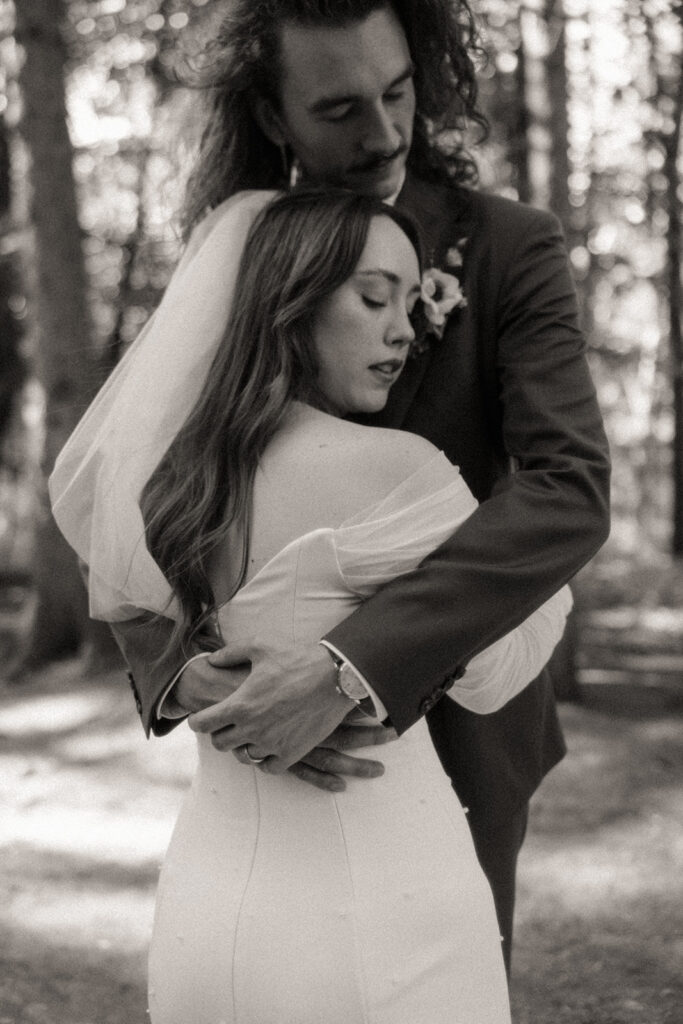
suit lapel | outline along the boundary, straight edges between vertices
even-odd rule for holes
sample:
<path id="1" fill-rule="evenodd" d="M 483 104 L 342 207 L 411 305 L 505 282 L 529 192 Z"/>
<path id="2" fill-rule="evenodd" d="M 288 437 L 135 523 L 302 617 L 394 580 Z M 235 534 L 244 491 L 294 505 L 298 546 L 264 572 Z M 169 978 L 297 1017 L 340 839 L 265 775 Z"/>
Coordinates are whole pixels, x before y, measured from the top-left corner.
<path id="1" fill-rule="evenodd" d="M 426 266 L 443 264 L 447 250 L 457 242 L 459 238 L 468 236 L 467 228 L 470 224 L 470 213 L 467 202 L 467 193 L 465 189 L 434 184 L 420 180 L 408 171 L 404 185 L 397 199 L 396 206 L 411 216 L 419 226 L 424 249 L 424 257 Z"/>
<path id="2" fill-rule="evenodd" d="M 463 237 L 468 237 L 471 226 L 465 190 L 426 183 L 416 178 L 408 171 L 405 182 L 396 202 L 397 208 L 409 214 L 418 225 L 422 242 L 425 266 L 445 266 L 446 251 Z M 434 338 L 426 351 L 409 359 L 403 372 L 391 390 L 387 404 L 382 412 L 366 421 L 379 425 L 397 428 L 402 426 L 427 369 L 433 358 L 435 346 L 447 344 L 452 340 L 451 335 L 456 328 L 455 324 L 447 328 L 443 339 Z"/>

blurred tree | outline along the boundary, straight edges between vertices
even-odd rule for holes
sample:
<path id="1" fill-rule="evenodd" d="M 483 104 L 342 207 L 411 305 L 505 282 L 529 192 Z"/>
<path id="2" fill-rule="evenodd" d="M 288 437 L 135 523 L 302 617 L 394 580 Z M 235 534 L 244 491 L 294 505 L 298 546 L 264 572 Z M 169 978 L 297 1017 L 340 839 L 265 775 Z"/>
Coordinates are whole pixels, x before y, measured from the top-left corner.
<path id="1" fill-rule="evenodd" d="M 531 198 L 529 147 L 530 114 L 527 92 L 526 48 L 521 26 L 522 6 L 518 0 L 485 0 L 478 9 L 484 42 L 489 58 L 480 69 L 479 80 L 481 101 L 492 126 L 488 142 L 478 154 L 483 187 L 529 202 Z"/>
<path id="2" fill-rule="evenodd" d="M 126 346 L 125 332 L 127 315 L 136 298 L 136 281 L 144 256 L 144 248 L 148 238 L 149 203 L 147 193 L 152 184 L 151 171 L 158 146 L 153 133 L 130 148 L 129 159 L 135 170 L 135 218 L 131 229 L 121 244 L 121 266 L 115 320 L 103 348 L 101 367 L 105 374 L 113 368 L 122 356 Z M 134 67 L 141 67 L 155 94 L 149 104 L 158 110 L 163 109 L 175 80 L 173 65 L 177 34 L 171 27 L 172 19 L 180 15 L 180 24 L 184 24 L 183 12 L 179 12 L 177 0 L 157 0 L 158 9 L 146 19 L 147 24 L 152 17 L 153 34 L 142 60 L 135 63 Z"/>
<path id="3" fill-rule="evenodd" d="M 16 255 L 16 243 L 12 244 L 7 241 L 9 226 L 11 182 L 9 132 L 5 117 L 0 114 L 0 239 L 4 239 L 5 243 L 0 250 L 0 465 L 4 459 L 2 443 L 12 419 L 17 398 L 26 376 L 26 365 L 19 348 L 22 332 L 18 312 L 20 301 Z"/>
<path id="4" fill-rule="evenodd" d="M 647 97 L 650 111 L 644 139 L 655 162 L 654 172 L 648 175 L 647 207 L 652 220 L 658 220 L 666 242 L 666 255 L 662 262 L 660 277 L 666 299 L 668 338 L 668 357 L 673 418 L 672 439 L 672 551 L 675 556 L 683 557 L 683 360 L 681 268 L 681 177 L 679 166 L 681 151 L 681 120 L 683 113 L 683 66 L 681 50 L 683 45 L 683 3 L 671 3 L 664 12 L 657 0 L 642 3 L 641 13 L 648 47 L 649 93 Z"/>
<path id="5" fill-rule="evenodd" d="M 673 365 L 673 395 L 674 417 L 673 462 L 673 554 L 683 557 L 683 346 L 682 325 L 683 307 L 681 282 L 682 264 L 681 229 L 682 189 L 678 164 L 681 146 L 681 125 L 683 114 L 683 64 L 679 59 L 678 66 L 667 83 L 669 89 L 663 93 L 670 101 L 671 116 L 665 126 L 670 130 L 664 132 L 664 172 L 667 184 L 666 190 L 668 222 L 667 226 L 669 343 Z M 683 37 L 683 3 L 678 3 L 676 10 Z"/>
<path id="6" fill-rule="evenodd" d="M 90 395 L 91 323 L 86 294 L 86 280 L 72 166 L 73 153 L 66 122 L 64 70 L 66 55 L 62 32 L 64 12 L 63 0 L 24 0 L 16 7 L 16 38 L 24 50 L 24 63 L 19 77 L 23 106 L 20 128 L 30 155 L 31 217 L 36 274 L 37 367 L 46 402 L 44 469 L 48 474 L 61 447 L 77 422 Z M 48 510 L 47 493 L 42 494 L 43 513 L 37 534 L 34 570 L 38 601 L 35 623 L 25 658 L 33 665 L 78 650 L 88 629 L 87 599 L 73 553 L 56 527 Z"/>
<path id="7" fill-rule="evenodd" d="M 513 31 L 513 38 L 516 42 L 514 53 L 515 63 L 514 67 L 513 114 L 509 142 L 510 158 L 515 171 L 516 188 L 519 200 L 528 203 L 532 201 L 529 142 L 529 135 L 531 127 L 531 113 L 529 105 L 527 55 L 522 20 L 524 11 L 518 7 L 515 27 Z"/>
<path id="8" fill-rule="evenodd" d="M 563 0 L 545 0 L 545 10 L 544 15 L 547 25 L 548 42 L 546 64 L 548 107 L 548 126 L 550 137 L 550 156 L 549 207 L 558 216 L 571 243 L 572 209 L 569 200 L 569 179 L 570 169 L 568 153 L 568 137 L 569 133 L 568 114 L 569 87 L 566 63 L 566 20 Z"/>

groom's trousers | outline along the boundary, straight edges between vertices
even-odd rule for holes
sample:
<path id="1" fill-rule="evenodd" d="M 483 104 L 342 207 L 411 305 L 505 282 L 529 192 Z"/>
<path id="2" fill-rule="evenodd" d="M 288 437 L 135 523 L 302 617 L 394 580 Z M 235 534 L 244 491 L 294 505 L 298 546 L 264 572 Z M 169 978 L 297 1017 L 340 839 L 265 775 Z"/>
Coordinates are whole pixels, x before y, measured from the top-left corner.
<path id="1" fill-rule="evenodd" d="M 503 955 L 508 979 L 510 975 L 515 895 L 515 880 L 518 855 L 525 837 L 528 819 L 529 805 L 527 804 L 512 813 L 509 817 L 496 816 L 488 819 L 485 813 L 474 814 L 468 811 L 469 824 L 478 858 L 491 887 L 501 934 Z"/>
<path id="2" fill-rule="evenodd" d="M 565 750 L 551 688 L 544 672 L 500 710 L 490 715 L 474 715 L 446 697 L 426 716 L 434 745 L 461 804 L 468 809 L 468 818 L 478 858 L 491 886 L 502 936 L 504 959 L 509 973 L 515 896 L 515 873 L 518 855 L 526 833 L 529 799 L 543 777 L 561 758 Z"/>

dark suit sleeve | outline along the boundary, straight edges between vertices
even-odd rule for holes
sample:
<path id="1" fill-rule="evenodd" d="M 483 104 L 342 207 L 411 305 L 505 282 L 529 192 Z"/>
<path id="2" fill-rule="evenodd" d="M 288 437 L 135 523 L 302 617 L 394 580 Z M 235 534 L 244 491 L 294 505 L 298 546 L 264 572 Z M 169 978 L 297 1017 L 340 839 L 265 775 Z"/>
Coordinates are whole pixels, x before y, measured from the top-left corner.
<path id="1" fill-rule="evenodd" d="M 160 618 L 149 613 L 144 613 L 133 619 L 109 624 L 128 668 L 128 678 L 146 735 L 166 735 L 184 719 L 156 719 L 156 708 L 158 701 L 171 680 L 182 667 L 186 660 L 170 642 L 174 626 L 171 620 Z"/>
<path id="2" fill-rule="evenodd" d="M 577 319 L 576 299 L 559 222 L 550 214 L 528 210 L 525 226 L 499 275 L 500 291 L 489 296 L 496 305 L 496 356 L 502 434 L 507 453 L 515 459 L 519 470 L 413 573 L 387 585 L 326 636 L 362 672 L 386 705 L 392 723 L 400 733 L 432 707 L 463 672 L 472 656 L 515 627 L 574 575 L 606 540 L 609 527 L 609 453 Z"/>
<path id="3" fill-rule="evenodd" d="M 161 696 L 170 682 L 187 660 L 171 643 L 173 621 L 143 611 L 139 616 L 132 619 L 109 624 L 128 668 L 127 675 L 146 735 L 166 735 L 184 719 L 156 719 L 156 707 Z M 220 646 L 216 638 L 202 634 L 192 653 L 215 649 Z M 87 589 L 88 583 L 88 566 L 79 558 L 79 569 Z"/>

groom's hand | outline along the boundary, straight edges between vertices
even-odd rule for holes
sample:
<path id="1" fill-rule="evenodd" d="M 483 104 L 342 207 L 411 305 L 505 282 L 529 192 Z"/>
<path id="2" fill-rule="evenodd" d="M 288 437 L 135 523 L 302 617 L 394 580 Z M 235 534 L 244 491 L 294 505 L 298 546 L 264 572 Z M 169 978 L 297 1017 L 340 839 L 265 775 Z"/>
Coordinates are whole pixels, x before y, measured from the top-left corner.
<path id="1" fill-rule="evenodd" d="M 248 666 L 244 666 L 227 669 L 214 667 L 209 661 L 208 656 L 194 659 L 184 668 L 180 677 L 163 701 L 163 710 L 170 717 L 180 717 L 201 710 L 224 700 L 226 696 L 234 692 L 247 676 L 249 672 Z"/>
<path id="2" fill-rule="evenodd" d="M 253 758 L 266 757 L 263 770 L 279 773 L 296 764 L 295 774 L 305 781 L 321 786 L 320 774 L 382 774 L 377 761 L 372 769 L 357 767 L 359 762 L 340 751 L 339 746 L 354 747 L 363 741 L 356 733 L 365 726 L 355 728 L 348 736 L 338 728 L 352 706 L 347 698 L 335 691 L 336 670 L 328 652 L 317 644 L 306 647 L 274 647 L 271 639 L 267 644 L 255 638 L 240 644 L 231 644 L 211 655 L 209 662 L 215 668 L 232 668 L 250 661 L 253 669 L 240 687 L 224 700 L 191 716 L 190 725 L 196 732 L 212 733 L 212 743 L 217 749 L 237 751 L 247 745 Z M 340 789 L 338 777 L 333 786 L 323 784 L 323 788 Z M 377 735 L 387 739 L 386 731 L 378 726 Z"/>
<path id="3" fill-rule="evenodd" d="M 288 769 L 293 774 L 302 781 L 321 789 L 333 792 L 343 791 L 346 787 L 345 776 L 360 778 L 375 778 L 384 774 L 384 765 L 379 761 L 351 756 L 343 752 L 386 743 L 398 738 L 395 730 L 378 725 L 364 725 L 360 726 L 344 721 L 333 734 Z M 238 759 L 245 761 L 240 752 L 237 752 Z M 268 769 L 268 762 L 264 762 L 264 767 Z"/>

